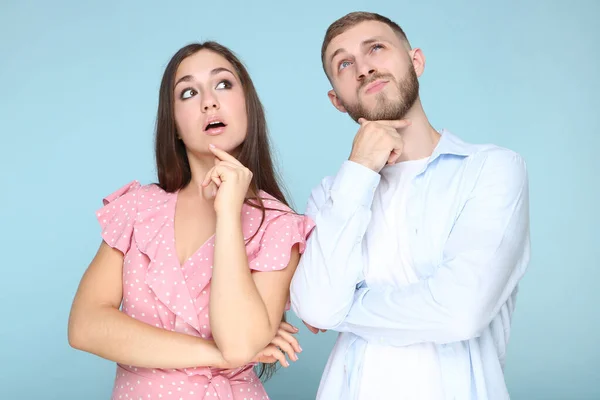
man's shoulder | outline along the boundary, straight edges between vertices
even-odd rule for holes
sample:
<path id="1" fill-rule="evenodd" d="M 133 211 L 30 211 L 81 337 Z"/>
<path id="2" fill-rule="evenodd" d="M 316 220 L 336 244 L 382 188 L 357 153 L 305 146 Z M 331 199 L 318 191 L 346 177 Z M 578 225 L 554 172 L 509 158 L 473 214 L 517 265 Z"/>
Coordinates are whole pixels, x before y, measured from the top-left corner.
<path id="1" fill-rule="evenodd" d="M 465 156 L 465 162 L 483 167 L 484 165 L 491 166 L 507 163 L 525 164 L 523 156 L 515 150 L 492 143 L 478 143 L 468 142 L 446 131 L 448 141 L 450 144 L 449 148 L 453 150 L 458 154 Z"/>
<path id="2" fill-rule="evenodd" d="M 442 168 L 436 168 L 433 176 L 442 179 L 453 179 L 459 176 L 461 181 L 471 183 L 463 185 L 465 189 L 470 190 L 475 187 L 487 187 L 499 185 L 507 190 L 512 189 L 516 191 L 527 185 L 528 175 L 526 164 L 523 156 L 514 150 L 494 143 L 478 143 L 468 142 L 446 131 L 442 135 L 443 142 L 438 150 L 441 156 L 439 162 L 443 164 Z"/>
<path id="3" fill-rule="evenodd" d="M 495 163 L 512 162 L 516 161 L 525 163 L 523 156 L 514 150 L 501 146 L 493 144 L 484 144 L 482 145 L 476 145 L 476 150 L 471 154 L 471 158 L 487 163 Z"/>
<path id="4" fill-rule="evenodd" d="M 466 174 L 475 178 L 478 184 L 486 184 L 486 182 L 498 182 L 503 184 L 511 182 L 510 185 L 522 186 L 527 180 L 527 166 L 524 157 L 519 153 L 512 149 L 491 143 L 485 144 L 472 144 L 472 152 L 463 160 L 466 163 L 464 171 Z"/>

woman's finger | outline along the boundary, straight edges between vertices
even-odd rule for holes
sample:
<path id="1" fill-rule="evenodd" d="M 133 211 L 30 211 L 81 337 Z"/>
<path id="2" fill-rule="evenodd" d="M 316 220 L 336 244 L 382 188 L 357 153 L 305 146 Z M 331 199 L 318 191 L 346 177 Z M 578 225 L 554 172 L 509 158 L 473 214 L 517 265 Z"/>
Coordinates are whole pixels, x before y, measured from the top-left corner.
<path id="1" fill-rule="evenodd" d="M 302 350 L 297 339 L 289 333 L 283 330 L 283 329 L 279 329 L 281 330 L 278 330 L 278 335 L 286 341 L 293 347 L 296 352 L 301 352 Z"/>
<path id="2" fill-rule="evenodd" d="M 204 179 L 202 183 L 202 187 L 207 187 L 211 180 L 211 176 L 214 169 L 214 167 L 207 172 Z"/>
<path id="3" fill-rule="evenodd" d="M 290 365 L 289 364 L 283 352 L 273 345 L 270 345 L 266 350 L 265 355 L 275 358 L 283 367 L 287 367 Z"/>
<path id="4" fill-rule="evenodd" d="M 296 333 L 300 330 L 298 328 L 294 326 L 289 323 L 285 322 L 281 322 L 280 325 L 280 329 L 282 329 L 290 333 Z"/>
<path id="5" fill-rule="evenodd" d="M 235 157 L 211 144 L 209 147 L 210 151 L 218 158 L 222 161 L 228 161 L 240 166 L 242 166 L 242 165 Z"/>
<path id="6" fill-rule="evenodd" d="M 272 341 L 271 343 L 279 347 L 283 352 L 287 353 L 288 357 L 292 360 L 296 361 L 298 358 L 292 346 L 285 340 L 279 336 L 276 336 Z"/>
<path id="7" fill-rule="evenodd" d="M 235 164 L 229 161 L 220 161 L 215 165 L 218 166 L 224 166 L 234 170 L 238 170 L 244 168 L 243 165 L 239 164 Z"/>

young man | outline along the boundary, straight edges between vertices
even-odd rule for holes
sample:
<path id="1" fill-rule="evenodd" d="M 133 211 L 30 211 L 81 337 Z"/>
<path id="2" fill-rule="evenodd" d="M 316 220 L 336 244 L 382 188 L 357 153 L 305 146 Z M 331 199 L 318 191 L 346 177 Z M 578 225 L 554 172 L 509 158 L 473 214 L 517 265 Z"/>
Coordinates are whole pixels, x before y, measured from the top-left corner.
<path id="1" fill-rule="evenodd" d="M 429 123 L 420 101 L 418 77 L 424 72 L 425 59 L 421 49 L 411 47 L 402 29 L 388 18 L 372 13 L 350 13 L 332 24 L 328 29 L 322 47 L 322 64 L 333 88 L 328 94 L 333 105 L 360 124 L 350 155 L 335 177 L 327 178 L 312 193 L 306 212 L 317 224 L 291 285 L 292 307 L 313 331 L 331 329 L 341 332 L 326 367 L 317 398 L 325 400 L 428 399 L 509 399 L 502 372 L 518 284 L 527 267 L 530 253 L 527 169 L 523 160 L 517 153 L 494 145 L 467 144 L 446 130 L 436 131 Z"/>

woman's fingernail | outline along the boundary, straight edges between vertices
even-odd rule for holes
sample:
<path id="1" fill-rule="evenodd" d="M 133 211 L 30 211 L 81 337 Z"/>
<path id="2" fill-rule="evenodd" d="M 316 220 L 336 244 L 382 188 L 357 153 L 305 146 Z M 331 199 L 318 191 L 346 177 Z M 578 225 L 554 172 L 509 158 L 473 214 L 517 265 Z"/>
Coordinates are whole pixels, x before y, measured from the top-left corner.
<path id="1" fill-rule="evenodd" d="M 217 147 L 213 144 L 209 144 L 209 147 L 214 149 L 215 148 Z"/>

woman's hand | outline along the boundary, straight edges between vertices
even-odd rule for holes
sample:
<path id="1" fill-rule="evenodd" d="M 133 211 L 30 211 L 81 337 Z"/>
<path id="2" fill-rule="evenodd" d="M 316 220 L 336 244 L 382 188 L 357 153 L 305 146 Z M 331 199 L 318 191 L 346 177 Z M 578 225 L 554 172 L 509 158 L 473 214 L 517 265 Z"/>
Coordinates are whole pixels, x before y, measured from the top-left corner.
<path id="1" fill-rule="evenodd" d="M 302 350 L 296 338 L 292 335 L 297 333 L 298 329 L 285 322 L 281 322 L 279 329 L 276 336 L 267 347 L 257 354 L 252 361 L 269 364 L 279 361 L 283 367 L 288 367 L 289 365 L 285 355 L 286 353 L 289 359 L 293 361 L 299 360 L 296 354 L 302 351 Z"/>
<path id="2" fill-rule="evenodd" d="M 209 149 L 215 156 L 215 166 L 208 171 L 202 184 L 203 188 L 207 187 L 213 182 L 217 187 L 214 204 L 214 207 L 217 214 L 224 213 L 239 213 L 247 195 L 249 186 L 253 175 L 251 171 L 243 165 L 234 157 L 222 150 L 210 144 Z"/>

